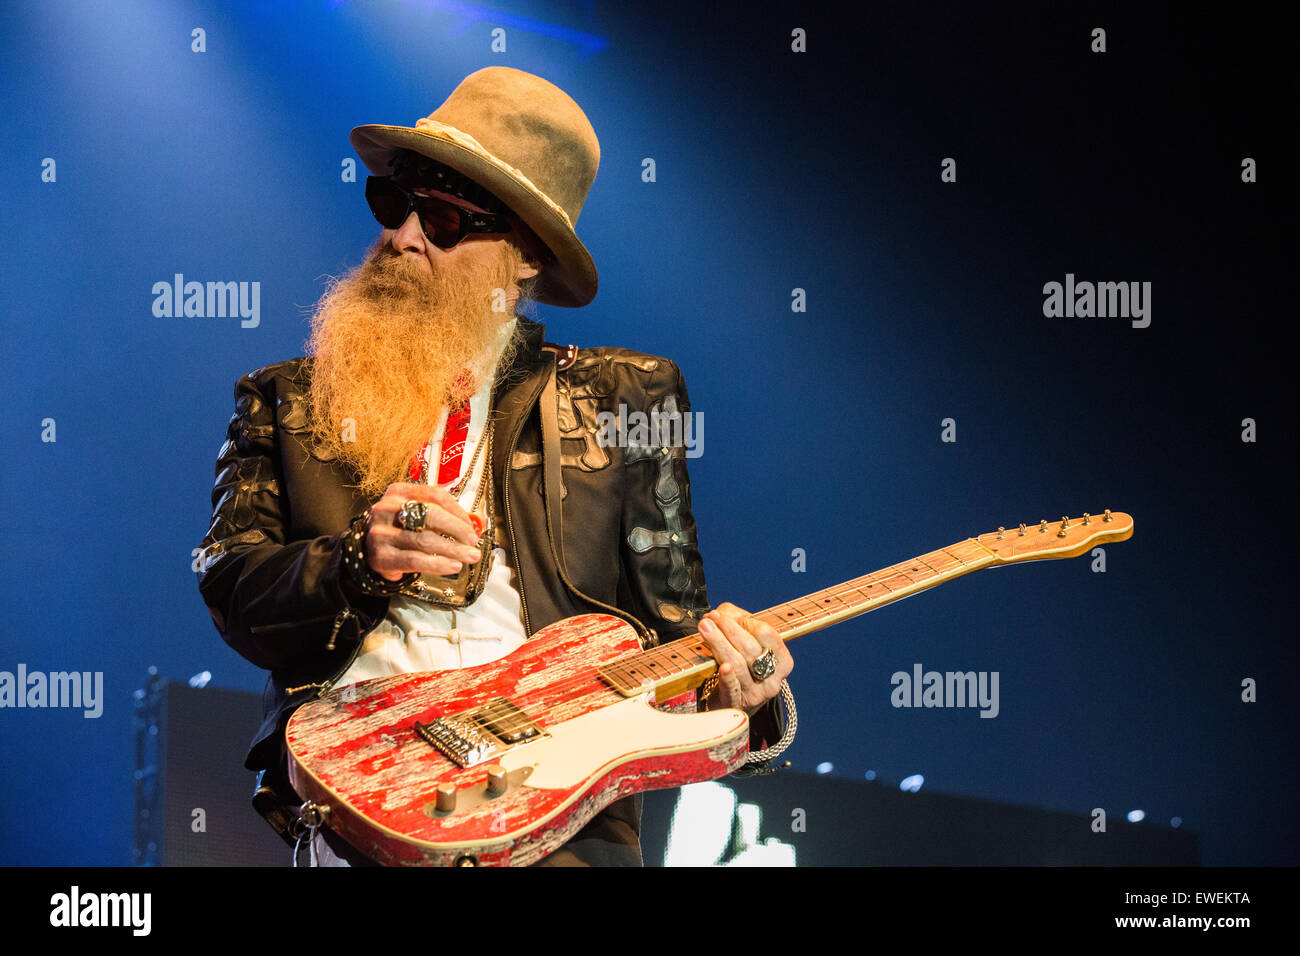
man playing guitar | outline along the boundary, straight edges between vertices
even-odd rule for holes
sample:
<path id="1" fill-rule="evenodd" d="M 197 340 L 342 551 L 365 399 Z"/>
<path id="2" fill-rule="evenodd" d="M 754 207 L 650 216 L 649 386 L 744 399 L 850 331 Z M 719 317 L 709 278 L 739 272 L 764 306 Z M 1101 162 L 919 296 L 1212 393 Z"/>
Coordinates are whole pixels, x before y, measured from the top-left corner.
<path id="1" fill-rule="evenodd" d="M 236 383 L 236 410 L 217 461 L 211 527 L 201 546 L 199 588 L 221 635 L 234 649 L 269 673 L 263 721 L 246 763 L 262 774 L 255 804 L 283 834 L 300 799 L 287 781 L 284 731 L 294 709 L 328 692 L 379 676 L 474 667 L 510 655 L 545 625 L 598 611 L 625 619 L 647 647 L 698 634 L 720 665 L 715 680 L 679 706 L 740 709 L 750 716 L 751 752 L 777 741 L 783 724 L 777 700 L 793 662 L 776 629 L 728 603 L 709 611 L 682 447 L 601 441 L 598 416 L 626 409 L 685 415 L 690 404 L 680 371 L 668 359 L 619 348 L 563 348 L 543 342 L 543 327 L 521 314 L 521 302 L 581 308 L 596 295 L 596 269 L 573 227 L 597 170 L 600 146 L 586 117 L 574 101 L 546 80 L 518 70 L 494 66 L 468 76 L 439 108 L 413 126 L 361 126 L 351 140 L 369 170 L 366 197 L 383 230 L 362 265 L 331 285 L 314 310 L 308 356 L 255 370 Z M 541 863 L 548 865 L 639 864 L 640 795 L 616 799 Z M 321 825 L 310 839 L 313 861 L 368 864 L 366 855 Z"/>

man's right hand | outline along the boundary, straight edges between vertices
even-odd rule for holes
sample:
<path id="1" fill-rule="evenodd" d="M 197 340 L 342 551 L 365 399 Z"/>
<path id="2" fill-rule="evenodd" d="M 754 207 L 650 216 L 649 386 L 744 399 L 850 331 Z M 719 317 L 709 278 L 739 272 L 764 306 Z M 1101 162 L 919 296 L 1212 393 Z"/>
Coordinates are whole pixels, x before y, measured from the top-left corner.
<path id="1" fill-rule="evenodd" d="M 468 515 L 448 491 L 440 486 L 406 482 L 390 484 L 381 499 L 373 505 L 364 543 L 364 556 L 369 567 L 377 574 L 390 581 L 396 581 L 410 571 L 444 576 L 458 573 L 465 562 L 474 563 L 480 559 L 477 538 Z M 401 528 L 398 513 L 407 501 L 423 501 L 427 507 L 424 531 L 410 532 Z"/>

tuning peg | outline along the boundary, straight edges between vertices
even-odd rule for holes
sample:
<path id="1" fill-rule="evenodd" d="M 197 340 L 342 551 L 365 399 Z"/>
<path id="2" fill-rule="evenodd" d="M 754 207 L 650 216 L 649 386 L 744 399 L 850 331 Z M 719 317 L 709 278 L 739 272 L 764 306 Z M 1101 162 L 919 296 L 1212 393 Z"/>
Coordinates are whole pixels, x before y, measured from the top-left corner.
<path id="1" fill-rule="evenodd" d="M 1086 526 L 1091 524 L 1090 523 L 1091 514 L 1084 511 L 1082 524 Z"/>
<path id="2" fill-rule="evenodd" d="M 1023 523 L 1019 524 L 1018 536 L 1025 536 L 1027 533 L 1026 525 Z"/>
<path id="3" fill-rule="evenodd" d="M 1103 522 L 1111 522 L 1113 519 L 1110 509 L 1105 509 L 1103 520 Z"/>
<path id="4" fill-rule="evenodd" d="M 1069 527 L 1068 522 L 1068 516 L 1063 516 L 1061 522 L 1061 528 L 1057 536 L 1060 537 L 1066 537 L 1066 529 Z"/>
<path id="5" fill-rule="evenodd" d="M 997 530 L 997 538 L 1000 540 L 1005 538 L 1005 527 L 999 526 Z"/>
<path id="6" fill-rule="evenodd" d="M 1040 533 L 1046 533 L 1048 529 L 1048 522 L 1044 519 L 1041 520 L 1039 529 Z"/>

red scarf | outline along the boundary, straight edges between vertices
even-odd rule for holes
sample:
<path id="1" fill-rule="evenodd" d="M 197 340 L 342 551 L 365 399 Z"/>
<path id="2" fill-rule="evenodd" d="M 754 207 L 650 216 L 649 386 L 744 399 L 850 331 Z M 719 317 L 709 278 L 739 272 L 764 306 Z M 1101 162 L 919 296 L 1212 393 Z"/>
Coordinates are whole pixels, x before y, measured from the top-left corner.
<path id="1" fill-rule="evenodd" d="M 452 394 L 461 396 L 457 411 L 449 412 L 442 442 L 442 449 L 435 482 L 439 485 L 454 484 L 459 478 L 470 419 L 470 396 L 465 393 L 470 384 L 466 374 L 462 373 L 453 385 Z M 411 459 L 408 474 L 411 482 L 420 482 L 424 465 L 432 449 L 431 441 Z"/>

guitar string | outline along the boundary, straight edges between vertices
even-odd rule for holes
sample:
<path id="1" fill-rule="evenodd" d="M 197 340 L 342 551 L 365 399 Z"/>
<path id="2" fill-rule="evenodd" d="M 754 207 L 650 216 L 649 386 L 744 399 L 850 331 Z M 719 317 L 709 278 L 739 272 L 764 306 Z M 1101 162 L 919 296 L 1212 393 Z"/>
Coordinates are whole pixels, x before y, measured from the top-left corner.
<path id="1" fill-rule="evenodd" d="M 588 701 L 619 692 L 601 672 L 620 680 L 615 671 L 623 671 L 623 679 L 629 684 L 637 662 L 653 673 L 656 666 L 667 669 L 667 676 L 683 673 L 712 656 L 700 634 L 696 632 L 677 641 L 596 666 L 588 672 L 509 698 L 501 698 L 471 712 L 472 717 L 508 735 L 536 723 L 527 714 L 523 706 L 536 699 L 584 686 L 592 688 L 586 693 L 562 701 L 570 708 L 578 708 Z M 986 566 L 986 553 L 974 553 L 968 561 L 953 553 L 951 549 L 982 547 L 974 538 L 958 543 L 772 607 L 751 616 L 761 619 L 776 616 L 776 620 L 768 622 L 780 633 L 793 619 L 782 611 L 789 608 L 803 622 L 820 623 L 839 610 L 827 614 L 824 604 L 833 599 L 850 610 L 867 611 L 873 602 L 895 592 L 884 581 L 899 574 L 913 584 L 925 584 L 932 578 L 978 563 L 974 571 Z M 671 645 L 683 642 L 694 652 L 697 658 L 684 667 L 668 663 L 681 652 L 671 651 Z M 958 562 L 940 569 L 930 566 L 926 558 L 946 558 Z M 868 594 L 863 590 L 878 585 L 885 588 L 884 593 Z M 912 579 L 907 572 L 920 572 L 917 563 L 926 568 L 919 579 Z M 848 602 L 843 599 L 855 591 L 857 595 Z"/>
<path id="2" fill-rule="evenodd" d="M 781 614 L 782 609 L 789 608 L 805 622 L 818 623 L 825 617 L 823 601 L 834 599 L 850 610 L 865 609 L 870 603 L 903 588 L 891 589 L 882 580 L 900 573 L 913 584 L 924 584 L 929 578 L 926 574 L 915 580 L 907 576 L 906 570 L 918 571 L 914 566 L 919 561 L 936 577 L 971 563 L 948 553 L 946 548 L 922 556 L 804 596 L 754 614 L 756 618 L 776 617 L 776 621 L 769 621 L 779 632 L 790 622 L 788 615 Z M 630 673 L 631 665 L 639 663 L 652 672 L 656 664 L 668 669 L 668 675 L 683 673 L 703 661 L 695 660 L 683 667 L 662 659 L 666 655 L 669 659 L 677 654 L 668 652 L 672 645 L 685 641 L 695 645 L 705 644 L 697 632 L 676 641 L 598 666 L 597 670 L 624 671 L 623 679 L 630 686 L 633 682 Z M 547 691 L 575 688 L 591 681 L 591 677 L 577 676 L 547 687 Z M 959 564 L 941 569 L 929 567 L 922 558 L 945 554 Z M 887 589 L 883 594 L 865 594 L 859 582 L 870 582 L 866 586 L 879 585 Z M 794 606 L 805 602 L 811 605 L 810 612 Z M 851 602 L 843 598 L 856 591 L 859 597 Z"/>
<path id="3" fill-rule="evenodd" d="M 634 663 L 639 663 L 656 678 L 682 673 L 703 662 L 698 659 L 674 671 L 675 666 L 662 658 L 671 645 L 687 641 L 693 649 L 704 643 L 698 632 L 677 641 L 596 666 L 591 673 L 578 675 L 530 692 L 487 704 L 471 712 L 474 717 L 500 727 L 508 733 L 533 723 L 529 716 L 517 712 L 526 700 L 591 685 L 591 692 L 565 701 L 574 706 L 616 690 L 601 674 L 602 669 L 618 680 L 617 670 L 621 670 L 625 686 L 646 686 L 633 684 Z M 782 608 L 788 608 L 805 621 L 816 624 L 826 617 L 821 600 L 837 599 L 850 610 L 865 609 L 872 602 L 893 592 L 883 580 L 901 573 L 913 584 L 923 584 L 930 578 L 923 573 L 919 580 L 912 580 L 905 571 L 920 571 L 914 565 L 920 562 L 934 577 L 975 562 L 963 561 L 946 548 L 877 571 L 770 608 L 753 616 L 760 618 L 778 614 Z M 958 564 L 941 570 L 930 566 L 923 558 L 941 555 L 957 560 Z M 865 595 L 859 582 L 871 582 L 865 586 L 879 585 L 886 588 L 885 594 Z M 782 616 L 772 624 L 779 632 L 790 618 Z M 844 602 L 843 597 L 856 590 L 858 598 L 854 603 Z M 812 614 L 794 605 L 804 602 L 810 602 Z M 655 666 L 667 668 L 667 675 L 653 675 Z M 669 660 L 681 652 L 667 653 Z M 700 658 L 707 658 L 713 655 L 697 653 Z M 962 542 L 951 547 L 959 547 L 968 543 Z"/>
<path id="4" fill-rule="evenodd" d="M 977 543 L 968 540 L 926 554 L 776 606 L 753 616 L 760 618 L 775 616 L 778 620 L 769 622 L 779 632 L 791 618 L 780 610 L 787 608 L 804 621 L 816 624 L 829 615 L 824 612 L 823 602 L 835 599 L 850 610 L 864 609 L 883 594 L 871 595 L 864 592 L 863 587 L 883 586 L 887 594 L 895 592 L 883 581 L 900 574 L 912 584 L 923 584 L 932 576 L 940 576 L 959 567 L 964 567 L 985 555 L 977 554 L 968 563 L 949 549 L 968 548 Z M 592 672 L 578 675 L 537 690 L 486 705 L 471 712 L 477 719 L 493 724 L 508 733 L 532 723 L 526 714 L 519 713 L 520 703 L 540 695 L 550 695 L 591 685 L 592 690 L 583 696 L 569 699 L 568 703 L 575 706 L 617 690 L 601 672 L 632 686 L 638 662 L 655 678 L 683 673 L 703 662 L 697 658 L 682 669 L 663 659 L 665 652 L 670 660 L 680 652 L 669 652 L 669 644 L 594 667 Z M 698 632 L 684 638 L 700 658 L 707 659 L 713 655 L 699 652 L 703 643 Z M 924 558 L 946 557 L 959 563 L 940 569 L 932 567 Z M 918 563 L 931 573 L 915 580 L 906 571 L 919 572 Z M 851 592 L 858 592 L 852 604 L 842 599 Z M 795 605 L 805 602 L 811 606 L 811 614 Z M 667 675 L 653 674 L 656 667 L 666 668 Z"/>

